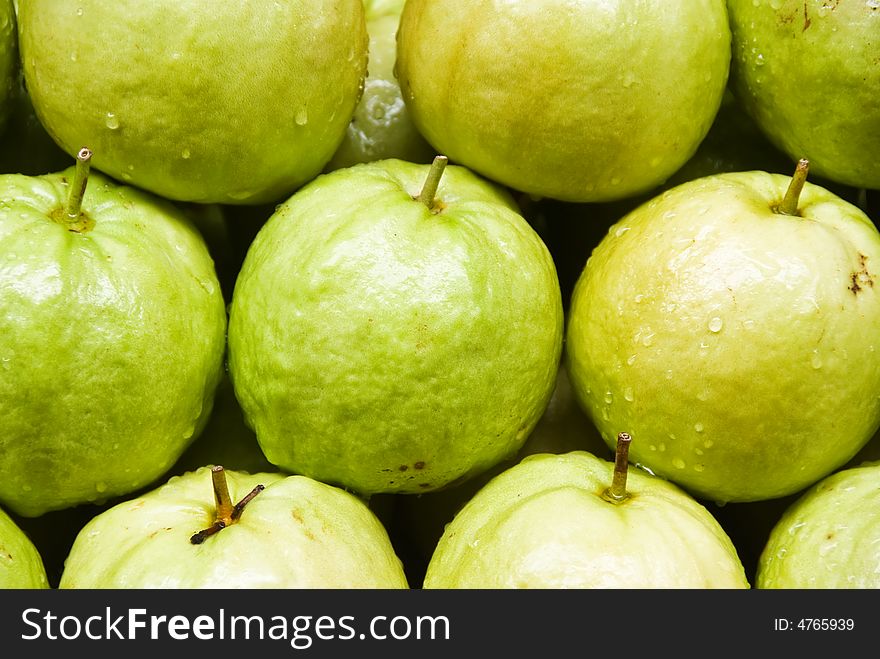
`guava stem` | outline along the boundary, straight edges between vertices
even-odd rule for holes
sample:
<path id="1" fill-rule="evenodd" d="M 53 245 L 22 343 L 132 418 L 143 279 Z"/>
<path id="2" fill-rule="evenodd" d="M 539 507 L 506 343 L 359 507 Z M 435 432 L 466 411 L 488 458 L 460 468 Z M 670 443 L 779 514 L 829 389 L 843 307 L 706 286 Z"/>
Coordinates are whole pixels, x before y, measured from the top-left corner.
<path id="1" fill-rule="evenodd" d="M 78 220 L 80 215 L 82 203 L 87 186 L 92 154 L 91 149 L 84 147 L 77 153 L 76 160 L 76 164 L 73 182 L 70 185 L 64 210 L 67 217 L 72 220 Z"/>
<path id="2" fill-rule="evenodd" d="M 259 484 L 235 505 L 231 514 L 232 522 L 238 519 L 243 511 L 245 506 L 256 496 L 265 489 L 264 485 Z"/>
<path id="3" fill-rule="evenodd" d="M 194 534 L 190 538 L 191 544 L 201 544 L 209 537 L 217 533 L 228 526 L 236 522 L 240 517 L 246 505 L 261 492 L 265 489 L 264 485 L 258 484 L 245 496 L 237 504 L 233 505 L 229 492 L 224 468 L 220 465 L 212 467 L 212 485 L 215 497 L 216 506 L 215 521 L 213 525 Z"/>
<path id="4" fill-rule="evenodd" d="M 434 158 L 424 184 L 416 200 L 425 204 L 429 209 L 433 209 L 435 197 L 442 175 L 448 162 L 448 157 L 439 155 Z"/>
<path id="5" fill-rule="evenodd" d="M 611 487 L 605 490 L 604 497 L 615 504 L 623 501 L 628 498 L 626 488 L 626 484 L 628 472 L 628 453 L 631 440 L 631 436 L 625 432 L 618 433 L 615 455 L 615 462 Z"/>
<path id="6" fill-rule="evenodd" d="M 229 492 L 224 467 L 215 465 L 212 469 L 212 483 L 215 497 L 216 507 L 216 519 L 223 522 L 227 525 L 232 522 L 232 514 L 234 509 Z"/>
<path id="7" fill-rule="evenodd" d="M 798 162 L 793 176 L 782 201 L 776 210 L 781 214 L 794 216 L 798 214 L 798 208 L 799 198 L 807 178 L 809 167 L 809 160 L 802 158 Z"/>

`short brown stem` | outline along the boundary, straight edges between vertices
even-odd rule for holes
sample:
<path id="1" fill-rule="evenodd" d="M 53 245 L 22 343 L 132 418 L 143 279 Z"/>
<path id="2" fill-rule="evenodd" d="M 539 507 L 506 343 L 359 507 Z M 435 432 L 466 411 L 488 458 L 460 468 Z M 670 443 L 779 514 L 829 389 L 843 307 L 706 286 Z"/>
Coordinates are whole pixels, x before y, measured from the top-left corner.
<path id="1" fill-rule="evenodd" d="M 776 209 L 778 213 L 793 216 L 798 215 L 798 207 L 800 195 L 806 182 L 809 168 L 809 161 L 803 158 L 799 160 L 792 178 L 782 201 Z"/>
<path id="2" fill-rule="evenodd" d="M 618 433 L 615 455 L 615 462 L 611 486 L 603 492 L 603 498 L 613 503 L 618 503 L 623 501 L 629 497 L 626 490 L 626 484 L 628 472 L 628 451 L 631 440 L 631 436 L 625 432 Z"/>
<path id="3" fill-rule="evenodd" d="M 232 504 L 224 468 L 220 466 L 213 466 L 211 474 L 216 506 L 215 521 L 213 525 L 194 534 L 190 539 L 192 544 L 202 544 L 206 539 L 233 524 L 240 518 L 245 506 L 266 488 L 261 483 L 256 486 L 236 504 Z"/>

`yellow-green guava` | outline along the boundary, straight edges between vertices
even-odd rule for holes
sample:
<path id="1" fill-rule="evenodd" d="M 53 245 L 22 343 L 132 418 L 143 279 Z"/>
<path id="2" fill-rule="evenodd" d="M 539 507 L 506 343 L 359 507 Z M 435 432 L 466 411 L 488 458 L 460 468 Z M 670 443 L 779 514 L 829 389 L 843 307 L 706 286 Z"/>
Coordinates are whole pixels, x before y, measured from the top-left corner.
<path id="1" fill-rule="evenodd" d="M 707 509 L 674 484 L 635 468 L 629 469 L 624 500 L 611 500 L 605 495 L 613 481 L 614 464 L 581 450 L 563 454 L 534 454 L 494 478 L 468 501 L 446 528 L 432 556 L 424 579 L 424 589 L 503 588 L 749 588 L 743 568 L 729 537 Z"/>
<path id="2" fill-rule="evenodd" d="M 727 81 L 730 57 L 730 35 L 725 0 L 664 0 L 581 2 L 566 0 L 446 0 L 409 0 L 403 9 L 398 35 L 397 72 L 404 99 L 416 126 L 432 146 L 455 162 L 521 192 L 568 201 L 609 201 L 637 195 L 659 185 L 691 157 L 707 133 L 718 110 Z"/>
<path id="3" fill-rule="evenodd" d="M 216 528 L 220 499 L 212 487 L 215 471 L 207 466 L 169 479 L 164 485 L 102 512 L 83 527 L 71 548 L 59 585 L 60 589 L 186 589 L 209 588 L 241 589 L 274 588 L 407 588 L 406 577 L 383 526 L 363 501 L 348 492 L 305 477 L 271 473 L 249 474 L 224 470 L 229 501 L 239 505 L 250 493 L 255 495 L 224 528 Z M 201 533 L 211 528 L 216 529 L 212 536 Z M 201 543 L 193 538 L 202 534 Z"/>
<path id="4" fill-rule="evenodd" d="M 702 498 L 716 502 L 766 500 L 798 492 L 848 462 L 880 426 L 880 284 L 880 232 L 860 209 L 819 186 L 805 183 L 793 214 L 778 212 L 793 179 L 787 175 L 751 171 L 719 174 L 684 183 L 639 206 L 616 223 L 592 253 L 573 291 L 566 337 L 566 364 L 577 397 L 610 445 L 621 428 L 632 434 L 632 459 Z"/>

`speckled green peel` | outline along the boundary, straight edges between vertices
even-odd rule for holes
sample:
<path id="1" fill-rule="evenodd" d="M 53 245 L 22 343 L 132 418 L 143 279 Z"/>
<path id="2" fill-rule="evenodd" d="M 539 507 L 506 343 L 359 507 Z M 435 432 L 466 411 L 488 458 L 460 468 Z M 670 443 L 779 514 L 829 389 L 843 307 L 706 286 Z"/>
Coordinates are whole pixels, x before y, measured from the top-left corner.
<path id="1" fill-rule="evenodd" d="M 15 589 L 43 589 L 48 588 L 48 580 L 41 556 L 35 546 L 27 536 L 4 511 L 0 508 L 0 590 Z"/>
<path id="2" fill-rule="evenodd" d="M 811 589 L 880 589 L 880 477 L 880 462 L 873 462 L 834 473 L 809 489 L 788 508 L 773 529 L 758 564 L 756 586 L 763 589 Z"/>
<path id="3" fill-rule="evenodd" d="M 0 0 L 0 135 L 2 135 L 7 126 L 7 121 L 13 109 L 17 90 L 19 66 L 18 57 L 16 19 L 14 7 L 12 0 Z"/>
<path id="4" fill-rule="evenodd" d="M 614 465 L 582 450 L 560 455 L 533 454 L 491 480 L 459 512 L 445 530 L 430 561 L 423 588 L 749 588 L 744 571 L 733 544 L 720 525 L 705 508 L 675 485 L 631 467 L 626 484 L 628 498 L 613 503 L 602 496 L 612 482 Z"/>
<path id="5" fill-rule="evenodd" d="M 304 477 L 264 473 L 253 475 L 226 470 L 230 497 L 236 502 L 260 484 L 266 488 L 250 501 L 237 521 L 197 544 L 190 542 L 193 534 L 214 524 L 216 511 L 209 466 L 170 479 L 166 484 L 137 498 L 119 504 L 92 519 L 77 535 L 58 586 L 63 589 L 101 588 L 110 589 L 153 588 L 172 589 L 221 588 L 407 588 L 404 572 L 382 524 L 362 500 L 344 491 Z"/>
<path id="6" fill-rule="evenodd" d="M 517 212 L 510 195 L 461 167 L 446 167 L 432 208 L 416 200 L 430 167 L 388 159 L 326 174 L 298 192 L 270 219 L 253 242 L 237 281 L 230 310 L 229 371 L 241 406 L 269 461 L 284 469 L 365 492 L 425 492 L 474 475 L 516 452 L 537 422 L 553 392 L 561 350 L 563 309 L 554 264 L 544 243 Z"/>
<path id="7" fill-rule="evenodd" d="M 30 0 L 21 6 L 19 30 L 24 72 L 34 108 L 49 133 L 71 156 L 85 143 L 95 151 L 94 167 L 120 179 L 174 200 L 236 204 L 254 204 L 277 201 L 318 174 L 340 144 L 362 90 L 367 60 L 367 38 L 362 0 L 258 1 L 209 5 L 196 0 L 120 1 L 83 0 L 59 4 L 53 0 Z"/>
<path id="8" fill-rule="evenodd" d="M 0 176 L 0 503 L 26 517 L 83 503 L 101 501 L 139 489 L 164 474 L 203 427 L 210 413 L 215 389 L 223 371 L 226 317 L 223 298 L 211 258 L 199 233 L 180 211 L 161 199 L 113 181 L 92 170 L 79 217 L 72 226 L 64 212 L 75 169 L 40 177 Z"/>
<path id="9" fill-rule="evenodd" d="M 794 159 L 808 157 L 815 173 L 833 181 L 850 186 L 880 189 L 880 167 L 876 161 L 880 150 L 880 103 L 876 100 L 880 85 L 880 5 L 865 1 L 829 2 L 825 0 L 779 0 L 772 2 L 753 0 L 728 0 L 732 36 L 731 86 L 740 102 L 772 142 Z"/>
<path id="10" fill-rule="evenodd" d="M 693 155 L 719 109 L 727 78 L 730 55 L 730 36 L 724 0 L 676 0 L 573 2 L 569 0 L 457 1 L 410 0 L 404 7 L 398 33 L 397 74 L 413 122 L 430 143 L 453 161 L 522 192 L 569 201 L 609 201 L 637 195 L 661 184 Z"/>
<path id="11" fill-rule="evenodd" d="M 676 187 L 633 211 L 614 225 L 592 254 L 574 289 L 566 338 L 567 367 L 576 396 L 610 445 L 621 428 L 632 433 L 632 460 L 712 501 L 751 501 L 779 497 L 799 491 L 846 463 L 880 426 L 880 287 L 875 283 L 880 265 L 880 234 L 865 213 L 826 190 L 807 181 L 799 198 L 797 216 L 773 212 L 786 193 L 791 177 L 760 172 L 740 172 L 707 177 Z"/>

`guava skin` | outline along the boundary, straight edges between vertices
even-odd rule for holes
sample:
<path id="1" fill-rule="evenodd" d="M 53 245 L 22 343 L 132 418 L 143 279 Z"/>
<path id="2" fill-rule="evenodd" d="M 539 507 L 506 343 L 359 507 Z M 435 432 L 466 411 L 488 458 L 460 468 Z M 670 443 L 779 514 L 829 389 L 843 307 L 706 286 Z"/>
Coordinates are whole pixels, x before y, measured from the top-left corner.
<path id="1" fill-rule="evenodd" d="M 342 142 L 324 171 L 330 171 L 355 164 L 390 158 L 394 158 L 419 163 L 430 163 L 436 152 L 422 137 L 412 122 L 394 72 L 396 57 L 396 36 L 404 0 L 365 0 L 367 32 L 369 36 L 369 67 L 362 95 Z"/>
<path id="2" fill-rule="evenodd" d="M 880 168 L 876 162 L 880 149 L 880 105 L 877 91 L 880 87 L 880 7 L 867 1 L 787 0 L 760 2 L 753 0 L 730 0 L 728 4 L 732 34 L 731 84 L 740 102 L 772 142 L 794 159 L 807 158 L 816 174 L 835 182 L 861 188 L 880 188 Z"/>
<path id="3" fill-rule="evenodd" d="M 628 499 L 618 503 L 607 501 L 602 495 L 612 482 L 614 465 L 583 450 L 562 454 L 535 454 L 495 477 L 466 504 L 445 529 L 428 566 L 423 587 L 427 589 L 498 588 L 749 588 L 741 562 L 727 534 L 705 508 L 674 484 L 631 467 L 627 479 Z"/>
<path id="4" fill-rule="evenodd" d="M 121 185 L 93 170 L 82 204 L 85 231 L 71 231 L 61 218 L 74 168 L 57 173 L 36 177 L 11 174 L 0 177 L 0 501 L 12 511 L 27 517 L 84 503 L 98 502 L 137 490 L 164 474 L 201 430 L 210 413 L 215 390 L 223 371 L 226 315 L 222 294 L 206 245 L 195 227 L 172 204 L 138 189 Z"/>
<path id="5" fill-rule="evenodd" d="M 85 144 L 94 151 L 93 166 L 117 179 L 174 200 L 206 203 L 253 204 L 278 201 L 319 173 L 339 145 L 357 103 L 366 72 L 367 38 L 361 0 L 325 0 L 207 4 L 196 0 L 126 1 L 108 3 L 98 0 L 59 4 L 53 0 L 32 0 L 22 4 L 19 17 L 19 38 L 25 77 L 34 108 L 48 132 L 69 155 Z"/>
<path id="6" fill-rule="evenodd" d="M 880 261 L 880 234 L 864 212 L 821 187 L 807 182 L 800 196 L 799 217 L 772 211 L 782 201 L 791 177 L 763 172 L 737 172 L 705 177 L 671 189 L 623 217 L 594 250 L 574 289 L 566 337 L 566 364 L 577 397 L 610 446 L 623 427 L 632 435 L 630 458 L 704 499 L 718 502 L 763 500 L 792 494 L 819 480 L 854 456 L 880 426 L 880 286 L 875 285 Z"/>
<path id="7" fill-rule="evenodd" d="M 290 588 L 408 588 L 402 566 L 381 523 L 362 500 L 343 490 L 300 476 L 271 473 L 248 474 L 226 470 L 231 500 L 237 502 L 259 484 L 266 488 L 246 504 L 239 519 L 195 546 L 190 537 L 214 523 L 216 510 L 209 467 L 170 478 L 166 484 L 135 499 L 120 503 L 92 519 L 79 533 L 71 549 L 58 587 L 62 589 L 124 589 L 147 588 L 172 589 L 223 588 L 233 589 Z"/>
<path id="8" fill-rule="evenodd" d="M 726 86 L 730 56 L 730 36 L 724 0 L 609 2 L 547 0 L 434 2 L 430 0 L 409 0 L 403 10 L 398 35 L 397 71 L 403 95 L 415 125 L 433 147 L 454 161 L 514 189 L 534 195 L 575 202 L 602 202 L 628 198 L 656 187 L 681 167 L 693 154 L 711 126 Z"/>
<path id="9" fill-rule="evenodd" d="M 12 0 L 0 0 L 0 133 L 6 128 L 9 116 L 12 112 L 17 85 L 17 79 L 19 68 L 18 57 L 16 19 L 15 10 Z"/>
<path id="10" fill-rule="evenodd" d="M 417 200 L 430 166 L 386 159 L 324 174 L 291 197 L 262 228 L 249 249 L 237 281 L 230 310 L 229 369 L 237 398 L 268 460 L 282 469 L 346 487 L 362 494 L 430 491 L 470 477 L 515 454 L 539 420 L 553 392 L 561 352 L 563 321 L 561 297 L 552 258 L 542 240 L 517 212 L 509 193 L 462 168 L 449 164 L 442 176 L 433 210 Z"/>
<path id="11" fill-rule="evenodd" d="M 880 589 L 880 485 L 880 462 L 869 462 L 830 475 L 812 487 L 789 506 L 773 529 L 758 563 L 756 586 L 762 589 Z"/>
<path id="12" fill-rule="evenodd" d="M 4 510 L 0 508 L 0 590 L 15 589 L 45 589 L 49 587 L 47 575 L 41 556 L 33 543 Z"/>

